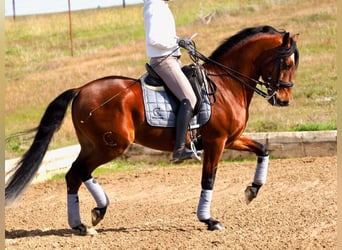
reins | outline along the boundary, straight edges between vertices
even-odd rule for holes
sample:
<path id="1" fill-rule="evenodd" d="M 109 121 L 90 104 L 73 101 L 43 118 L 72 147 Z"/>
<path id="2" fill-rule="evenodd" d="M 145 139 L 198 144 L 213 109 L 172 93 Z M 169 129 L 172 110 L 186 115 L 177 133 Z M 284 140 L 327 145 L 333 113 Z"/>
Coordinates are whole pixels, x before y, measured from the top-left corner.
<path id="1" fill-rule="evenodd" d="M 196 48 L 194 41 L 192 41 L 193 50 L 188 51 L 190 57 L 193 61 L 197 63 L 199 59 L 205 62 L 210 62 L 219 67 L 219 68 L 225 72 L 221 74 L 206 74 L 209 76 L 228 76 L 233 78 L 248 88 L 267 100 L 269 100 L 275 96 L 277 91 L 281 87 L 292 87 L 293 84 L 290 82 L 284 82 L 277 79 L 278 82 L 275 85 L 276 89 L 273 89 L 270 81 L 261 81 L 250 77 L 237 71 L 232 68 L 227 66 L 201 54 Z M 273 60 L 279 60 L 279 67 L 278 78 L 280 73 L 283 57 L 290 55 L 294 52 L 296 57 L 298 56 L 296 53 L 297 48 L 295 42 L 293 42 L 290 48 L 280 47 L 278 53 L 279 51 L 279 55 Z M 272 94 L 269 94 L 264 91 L 260 89 L 256 86 L 254 87 L 245 82 L 243 79 L 249 80 L 257 85 L 265 86 Z M 295 58 L 297 64 L 297 58 Z M 268 79 L 271 80 L 271 77 Z"/>
<path id="2" fill-rule="evenodd" d="M 265 92 L 257 87 L 253 87 L 246 83 L 241 77 L 258 84 L 266 86 L 270 84 L 268 82 L 266 83 L 259 80 L 254 79 L 237 71 L 210 58 L 205 56 L 199 52 L 195 49 L 194 51 L 189 51 L 191 58 L 198 58 L 203 61 L 206 62 L 210 62 L 216 65 L 224 71 L 224 73 L 220 74 L 206 74 L 209 76 L 229 76 L 233 78 L 238 81 L 251 90 L 255 92 L 262 97 L 267 99 L 272 98 L 272 97 L 275 93 L 275 92 L 271 95 L 269 95 Z"/>
<path id="3" fill-rule="evenodd" d="M 292 87 L 292 82 L 283 82 L 278 79 L 278 83 L 275 83 L 277 89 L 272 89 L 270 81 L 261 81 L 250 77 L 237 71 L 232 68 L 225 65 L 210 58 L 205 56 L 197 50 L 194 42 L 192 39 L 192 44 L 193 48 L 191 50 L 187 50 L 192 61 L 194 61 L 197 65 L 199 60 L 212 63 L 220 68 L 224 72 L 220 74 L 207 73 L 207 76 L 219 76 L 224 77 L 228 76 L 233 78 L 242 84 L 249 89 L 253 91 L 265 99 L 269 100 L 275 96 L 277 91 L 279 87 Z M 134 81 L 124 89 L 117 93 L 111 97 L 89 112 L 86 119 L 79 122 L 83 123 L 86 122 L 92 115 L 95 111 L 102 107 L 111 101 L 119 95 L 140 81 Z M 296 52 L 296 47 L 295 42 L 289 49 L 282 47 L 280 49 L 280 55 L 274 59 L 276 60 L 279 59 L 279 73 L 281 69 L 282 58 L 288 55 Z M 215 83 L 208 77 L 207 77 L 210 83 L 210 86 L 213 92 L 211 93 L 206 93 L 210 96 L 213 96 L 215 104 L 216 99 L 215 94 L 217 88 Z M 244 81 L 246 80 L 250 81 L 258 85 L 265 86 L 272 94 L 267 93 L 256 86 L 254 87 Z M 178 47 L 159 62 L 159 64 L 174 53 L 180 47 Z"/>

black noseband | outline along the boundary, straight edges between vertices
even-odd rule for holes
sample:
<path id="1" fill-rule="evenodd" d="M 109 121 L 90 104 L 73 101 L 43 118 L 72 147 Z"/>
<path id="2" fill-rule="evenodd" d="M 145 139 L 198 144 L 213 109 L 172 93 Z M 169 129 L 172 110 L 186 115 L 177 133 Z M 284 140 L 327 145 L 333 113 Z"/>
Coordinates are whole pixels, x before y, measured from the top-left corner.
<path id="1" fill-rule="evenodd" d="M 291 82 L 286 82 L 279 80 L 276 85 L 277 90 L 279 88 L 284 88 L 293 87 L 293 83 Z"/>

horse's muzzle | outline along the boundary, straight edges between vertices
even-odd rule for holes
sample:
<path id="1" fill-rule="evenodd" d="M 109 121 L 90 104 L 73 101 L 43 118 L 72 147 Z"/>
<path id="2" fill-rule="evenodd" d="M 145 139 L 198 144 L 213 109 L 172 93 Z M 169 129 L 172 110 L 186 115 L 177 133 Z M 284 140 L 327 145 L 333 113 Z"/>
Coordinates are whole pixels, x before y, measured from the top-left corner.
<path id="1" fill-rule="evenodd" d="M 286 98 L 279 98 L 278 93 L 279 90 L 284 89 L 292 88 L 293 87 L 293 83 L 291 82 L 286 82 L 279 80 L 276 84 L 276 89 L 272 95 L 268 100 L 269 103 L 273 106 L 275 106 L 284 107 L 289 105 L 289 100 Z"/>
<path id="2" fill-rule="evenodd" d="M 273 95 L 270 99 L 269 97 L 268 101 L 272 106 L 282 107 L 285 107 L 289 105 L 289 100 L 282 100 L 278 98 L 277 94 Z"/>

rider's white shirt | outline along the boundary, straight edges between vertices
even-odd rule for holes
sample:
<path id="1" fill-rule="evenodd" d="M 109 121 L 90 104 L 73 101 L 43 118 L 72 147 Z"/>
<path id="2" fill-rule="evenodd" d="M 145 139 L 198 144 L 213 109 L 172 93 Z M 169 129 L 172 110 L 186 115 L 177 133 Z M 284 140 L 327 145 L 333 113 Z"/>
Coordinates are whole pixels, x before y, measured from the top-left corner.
<path id="1" fill-rule="evenodd" d="M 176 27 L 174 18 L 172 13 L 168 6 L 167 2 L 160 0 L 144 0 L 145 3 L 143 11 L 145 29 L 146 37 L 146 48 L 147 56 L 151 58 L 164 56 L 173 53 L 173 55 L 177 56 L 181 55 L 177 42 Z"/>

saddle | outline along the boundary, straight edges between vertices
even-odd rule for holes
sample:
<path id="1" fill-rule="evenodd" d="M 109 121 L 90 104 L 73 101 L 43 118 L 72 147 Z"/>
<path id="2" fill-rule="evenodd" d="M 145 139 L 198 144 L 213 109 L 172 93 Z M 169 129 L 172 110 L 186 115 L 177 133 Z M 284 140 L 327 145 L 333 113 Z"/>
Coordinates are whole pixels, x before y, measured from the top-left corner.
<path id="1" fill-rule="evenodd" d="M 149 125 L 159 127 L 175 127 L 176 121 L 176 116 L 178 109 L 179 101 L 167 87 L 160 77 L 149 64 L 145 64 L 147 73 L 140 78 L 141 85 L 142 89 L 146 120 Z M 197 102 L 194 111 L 194 116 L 190 122 L 189 131 L 198 128 L 206 123 L 210 119 L 211 111 L 211 105 L 208 90 L 208 84 L 204 70 L 199 64 L 192 64 L 183 67 L 182 69 L 192 85 L 197 98 Z M 210 89 L 213 89 L 212 85 Z"/>
<path id="2" fill-rule="evenodd" d="M 191 65 L 186 65 L 182 67 L 182 70 L 188 79 L 193 89 L 197 99 L 197 102 L 194 108 L 194 115 L 198 114 L 199 111 L 203 100 L 202 92 L 201 91 L 206 80 L 206 74 L 204 70 L 200 65 L 196 64 L 189 64 Z M 154 87 L 158 87 L 162 86 L 172 95 L 174 94 L 169 90 L 164 82 L 151 66 L 147 63 L 146 62 L 145 66 L 147 73 L 146 77 L 145 78 L 145 83 Z"/>

